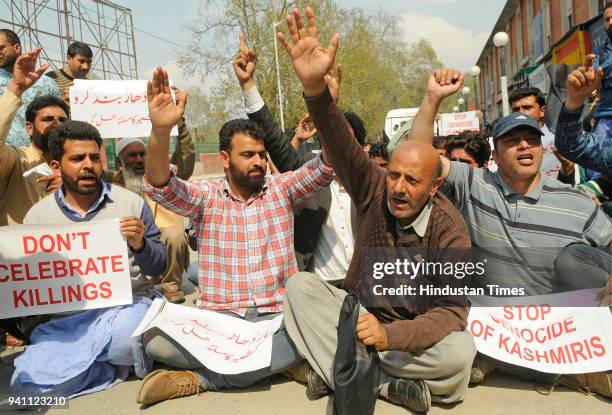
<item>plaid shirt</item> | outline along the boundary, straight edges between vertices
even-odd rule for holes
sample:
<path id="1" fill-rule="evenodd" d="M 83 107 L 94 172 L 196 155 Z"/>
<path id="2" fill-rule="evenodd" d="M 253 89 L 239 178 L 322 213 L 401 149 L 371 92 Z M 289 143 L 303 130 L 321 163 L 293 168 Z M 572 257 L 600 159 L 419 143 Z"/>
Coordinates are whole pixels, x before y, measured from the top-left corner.
<path id="1" fill-rule="evenodd" d="M 298 272 L 293 242 L 294 234 L 294 209 L 308 199 L 330 184 L 333 179 L 333 170 L 323 164 L 321 158 L 317 157 L 295 171 L 268 177 L 261 191 L 253 195 L 245 202 L 233 194 L 226 178 L 204 182 L 192 183 L 179 179 L 172 173 L 169 183 L 161 188 L 156 188 L 145 182 L 145 192 L 154 200 L 173 212 L 189 218 L 196 225 L 198 239 L 199 283 L 198 307 L 214 310 L 229 310 L 244 317 L 247 307 L 257 307 L 259 312 L 281 312 L 286 279 Z"/>

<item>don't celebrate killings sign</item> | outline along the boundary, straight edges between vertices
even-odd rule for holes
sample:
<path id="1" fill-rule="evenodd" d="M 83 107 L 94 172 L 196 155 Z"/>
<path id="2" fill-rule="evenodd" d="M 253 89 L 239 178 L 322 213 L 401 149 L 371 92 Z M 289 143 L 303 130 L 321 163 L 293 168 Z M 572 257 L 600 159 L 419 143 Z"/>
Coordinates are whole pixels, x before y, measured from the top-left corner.
<path id="1" fill-rule="evenodd" d="M 30 315 L 99 308 L 132 303 L 131 283 L 127 250 L 127 245 L 119 231 L 119 219 L 107 221 L 77 223 L 66 225 L 19 225 L 0 228 L 0 318 L 6 318 Z"/>

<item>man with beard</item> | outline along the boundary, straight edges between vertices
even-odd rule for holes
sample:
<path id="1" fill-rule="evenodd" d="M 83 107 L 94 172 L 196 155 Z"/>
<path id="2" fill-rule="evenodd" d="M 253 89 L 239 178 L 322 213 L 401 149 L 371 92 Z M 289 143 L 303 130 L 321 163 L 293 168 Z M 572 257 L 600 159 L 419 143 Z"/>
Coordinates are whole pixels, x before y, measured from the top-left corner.
<path id="1" fill-rule="evenodd" d="M 355 248 L 346 276 L 340 289 L 307 272 L 289 279 L 286 287 L 284 320 L 289 334 L 300 354 L 307 359 L 316 375 L 309 374 L 309 384 L 322 384 L 320 388 L 309 388 L 325 394 L 327 387 L 334 388 L 339 379 L 334 377 L 337 349 L 346 344 L 338 334 L 338 317 L 349 292 L 359 298 L 361 304 L 354 338 L 361 345 L 375 348 L 380 359 L 379 396 L 417 412 L 428 412 L 432 401 L 450 404 L 461 401 L 467 389 L 471 362 L 476 352 L 471 335 L 466 330 L 468 309 L 465 295 L 443 294 L 443 288 L 452 289 L 467 283 L 435 271 L 429 275 L 419 270 L 408 278 L 399 271 L 384 271 L 389 275 L 381 280 L 373 278 L 373 261 L 379 261 L 386 268 L 408 252 L 414 260 L 433 263 L 462 262 L 468 259 L 470 242 L 466 226 L 458 211 L 438 189 L 442 181 L 440 157 L 430 143 L 402 143 L 392 152 L 387 170 L 382 169 L 369 159 L 355 140 L 340 109 L 334 101 L 324 78 L 333 64 L 340 36 L 334 33 L 327 50 L 320 45 L 313 10 L 307 7 L 308 31 L 304 25 L 302 16 L 296 8 L 287 20 L 291 40 L 279 33 L 278 37 L 292 62 L 294 71 L 301 82 L 308 111 L 316 127 L 323 150 L 357 209 Z M 438 290 L 424 295 L 418 288 L 425 280 Z M 412 288 L 402 295 L 399 284 Z M 351 378 L 360 376 L 357 367 Z"/>
<path id="2" fill-rule="evenodd" d="M 229 121 L 220 130 L 220 153 L 226 176 L 222 179 L 193 183 L 180 180 L 169 168 L 167 156 L 171 129 L 183 115 L 185 104 L 175 105 L 170 94 L 167 72 L 157 67 L 148 88 L 149 110 L 152 126 L 145 166 L 145 191 L 151 198 L 179 215 L 188 217 L 197 228 L 199 257 L 199 284 L 198 307 L 252 321 L 275 318 L 282 310 L 282 296 L 286 282 L 298 271 L 293 243 L 293 210 L 333 180 L 333 172 L 319 156 L 297 170 L 278 175 L 265 176 L 267 164 L 262 129 L 253 121 L 241 119 Z M 148 353 L 164 364 L 190 370 L 180 371 L 155 371 L 141 383 L 137 399 L 140 404 L 150 404 L 167 399 L 194 394 L 200 391 L 246 387 L 273 374 L 287 370 L 301 360 L 283 326 L 273 336 L 270 366 L 256 371 L 233 375 L 222 375 L 206 368 L 183 348 L 162 332 L 150 330 L 144 335 Z"/>
<path id="3" fill-rule="evenodd" d="M 64 98 L 69 101 L 69 89 L 75 79 L 87 79 L 87 76 L 91 69 L 93 54 L 92 50 L 87 44 L 80 42 L 72 42 L 67 49 L 67 64 L 64 68 L 54 71 L 46 73 L 46 76 L 54 80 L 58 86 Z"/>
<path id="4" fill-rule="evenodd" d="M 50 160 L 46 139 L 43 134 L 49 128 L 67 120 L 69 112 L 67 104 L 62 100 L 53 96 L 39 96 L 32 101 L 25 112 L 26 116 L 25 129 L 31 137 L 31 146 L 18 146 L 6 144 L 7 135 L 11 127 L 15 122 L 16 114 L 23 105 L 23 97 L 41 75 L 46 65 L 35 71 L 36 58 L 40 52 L 40 48 L 19 57 L 15 65 L 13 78 L 0 98 L 0 226 L 22 223 L 23 217 L 33 204 L 45 196 L 46 192 L 55 190 L 59 182 L 59 178 L 53 182 L 54 175 L 39 177 L 39 182 L 34 179 L 22 177 L 27 171 L 40 165 L 46 165 Z"/>
<path id="5" fill-rule="evenodd" d="M 41 176 L 36 179 L 24 178 L 24 173 L 37 166 L 44 166 L 48 168 L 47 164 L 50 160 L 46 138 L 43 134 L 47 129 L 67 120 L 68 114 L 68 105 L 58 97 L 44 96 L 38 97 L 31 102 L 26 111 L 26 129 L 32 140 L 32 146 L 23 147 L 6 144 L 6 138 L 16 113 L 23 103 L 21 97 L 36 81 L 45 69 L 44 65 L 36 72 L 36 58 L 40 52 L 40 48 L 19 57 L 14 66 L 14 76 L 7 88 L 0 98 L 0 226 L 22 223 L 24 216 L 34 203 L 43 198 L 47 193 L 55 190 L 62 180 L 54 175 Z M 21 318 L 0 321 L 0 344 L 15 346 L 23 345 L 34 327 L 44 321 L 44 316 L 30 316 Z"/>
<path id="6" fill-rule="evenodd" d="M 38 78 L 36 82 L 21 96 L 24 106 L 17 111 L 8 134 L 7 143 L 20 146 L 30 146 L 30 141 L 28 135 L 24 127 L 25 123 L 25 109 L 36 97 L 47 95 L 61 97 L 60 91 L 56 83 L 50 78 L 44 76 Z M 4 93 L 12 79 L 14 67 L 18 58 L 22 53 L 22 49 L 19 37 L 12 31 L 8 29 L 0 29 L 0 94 Z M 45 70 L 49 65 L 44 65 Z"/>
<path id="7" fill-rule="evenodd" d="M 150 209 L 139 196 L 118 186 L 101 181 L 103 167 L 100 154 L 101 138 L 95 127 L 81 121 L 69 121 L 50 130 L 49 141 L 52 168 L 61 174 L 63 185 L 53 194 L 33 205 L 23 222 L 30 225 L 81 223 L 121 218 L 119 228 L 127 243 L 133 304 L 53 315 L 49 322 L 37 327 L 31 335 L 31 344 L 15 361 L 15 369 L 11 381 L 11 391 L 15 394 L 51 394 L 71 398 L 105 389 L 127 378 L 132 372 L 142 378 L 152 369 L 152 359 L 146 355 L 141 338 L 130 336 L 152 303 L 152 285 L 145 275 L 159 276 L 166 267 L 166 250 L 159 238 L 159 229 L 155 226 Z"/>
<path id="8" fill-rule="evenodd" d="M 187 236 L 184 230 L 184 222 L 182 217 L 158 204 L 143 193 L 143 181 L 145 170 L 145 163 L 146 147 L 143 141 L 137 138 L 124 138 L 116 146 L 118 172 L 113 175 L 112 182 L 128 189 L 142 196 L 152 210 L 155 223 L 161 230 L 161 240 L 167 248 L 168 257 L 166 270 L 161 278 L 162 293 L 170 303 L 181 303 L 185 301 L 185 295 L 181 289 L 182 277 L 183 273 L 189 265 L 189 248 Z M 188 180 L 193 171 L 195 156 L 195 148 L 189 132 L 185 125 L 184 120 L 180 120 L 179 129 L 178 144 L 170 162 L 176 161 L 177 170 L 176 174 L 180 179 Z M 177 98 L 183 99 L 184 94 L 177 94 Z"/>

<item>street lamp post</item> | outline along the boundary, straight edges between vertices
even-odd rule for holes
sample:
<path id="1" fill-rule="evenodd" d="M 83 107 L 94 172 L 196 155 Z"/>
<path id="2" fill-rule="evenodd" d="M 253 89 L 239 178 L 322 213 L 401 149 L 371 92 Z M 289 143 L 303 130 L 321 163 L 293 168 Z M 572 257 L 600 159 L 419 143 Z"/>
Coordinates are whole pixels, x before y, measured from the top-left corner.
<path id="1" fill-rule="evenodd" d="M 467 86 L 466 86 L 462 88 L 461 92 L 465 100 L 466 111 L 469 111 L 469 94 L 471 91 L 471 89 Z"/>
<path id="2" fill-rule="evenodd" d="M 461 97 L 457 99 L 458 108 L 461 109 L 466 102 L 464 98 L 462 97 Z"/>
<path id="3" fill-rule="evenodd" d="M 504 58 L 505 52 L 505 46 L 508 44 L 509 38 L 508 34 L 504 32 L 497 32 L 493 38 L 493 42 L 495 47 L 499 48 L 500 52 L 501 80 L 502 104 L 503 117 L 509 115 L 508 93 L 507 82 L 505 67 L 505 62 Z"/>
<path id="4" fill-rule="evenodd" d="M 479 81 L 480 67 L 475 65 L 470 70 L 470 74 L 474 79 L 474 86 L 475 104 L 476 110 L 479 110 Z"/>
<path id="5" fill-rule="evenodd" d="M 277 38 L 276 31 L 276 27 L 283 22 L 273 22 L 273 32 L 275 52 L 275 59 L 276 67 L 277 83 L 279 104 L 281 128 L 284 133 L 285 130 L 284 120 L 283 103 L 280 76 L 279 58 L 278 53 Z"/>

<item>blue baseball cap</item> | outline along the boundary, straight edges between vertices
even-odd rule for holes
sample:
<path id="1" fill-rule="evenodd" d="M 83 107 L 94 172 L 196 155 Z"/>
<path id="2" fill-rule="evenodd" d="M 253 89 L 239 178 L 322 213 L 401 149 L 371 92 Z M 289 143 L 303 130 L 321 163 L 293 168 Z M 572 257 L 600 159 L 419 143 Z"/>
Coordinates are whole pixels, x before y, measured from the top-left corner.
<path id="1" fill-rule="evenodd" d="M 527 115 L 525 115 L 519 112 L 517 112 L 498 119 L 494 126 L 493 133 L 493 139 L 494 141 L 500 138 L 500 137 L 513 130 L 520 127 L 526 127 L 535 130 L 540 136 L 544 135 L 535 119 Z"/>

